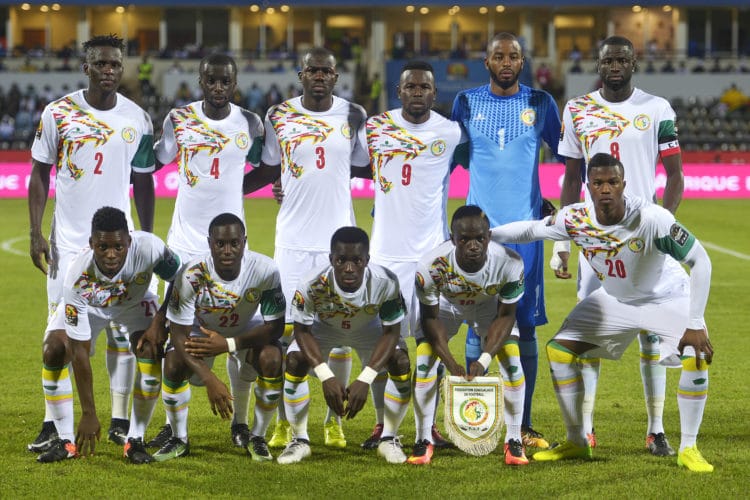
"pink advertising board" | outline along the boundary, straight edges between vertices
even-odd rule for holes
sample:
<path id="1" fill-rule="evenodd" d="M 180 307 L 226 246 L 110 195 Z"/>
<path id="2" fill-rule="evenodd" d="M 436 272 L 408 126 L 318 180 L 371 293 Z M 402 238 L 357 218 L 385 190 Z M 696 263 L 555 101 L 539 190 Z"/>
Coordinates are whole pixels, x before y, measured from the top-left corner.
<path id="1" fill-rule="evenodd" d="M 750 165 L 738 165 L 718 163 L 689 163 L 684 165 L 685 179 L 684 198 L 750 198 Z M 18 161 L 16 162 L 0 162 L 0 198 L 26 198 L 31 167 L 29 162 Z M 548 198 L 558 199 L 564 170 L 562 164 L 542 164 L 540 168 L 540 179 L 543 195 Z M 166 166 L 154 175 L 157 197 L 175 197 L 178 181 L 176 164 Z M 453 198 L 464 198 L 468 190 L 468 172 L 458 167 L 451 176 L 449 196 Z M 353 197 L 373 197 L 373 185 L 371 181 L 360 179 L 352 179 Z M 657 169 L 657 190 L 660 197 L 666 181 L 666 176 L 663 169 L 660 165 Z M 272 193 L 269 186 L 249 196 L 254 197 L 270 197 Z M 51 182 L 51 196 L 54 191 L 54 177 Z"/>

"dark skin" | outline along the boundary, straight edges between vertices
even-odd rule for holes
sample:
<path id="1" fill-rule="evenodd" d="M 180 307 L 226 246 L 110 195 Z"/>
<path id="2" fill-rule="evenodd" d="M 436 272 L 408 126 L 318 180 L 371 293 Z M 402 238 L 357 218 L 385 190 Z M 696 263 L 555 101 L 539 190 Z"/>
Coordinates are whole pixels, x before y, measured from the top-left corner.
<path id="1" fill-rule="evenodd" d="M 602 82 L 601 96 L 609 102 L 617 103 L 625 101 L 632 95 L 634 88 L 632 81 L 632 74 L 636 71 L 637 63 L 635 55 L 630 47 L 626 45 L 608 45 L 601 46 L 597 66 L 597 71 Z M 681 154 L 660 157 L 667 176 L 662 202 L 662 206 L 674 214 L 680 204 L 684 189 L 684 181 Z M 567 158 L 561 194 L 561 207 L 580 201 L 580 194 L 582 186 L 581 172 L 584 167 L 584 159 Z M 567 280 L 573 276 L 568 271 L 569 252 L 559 252 L 559 256 L 562 263 L 559 269 L 555 270 L 556 277 Z M 620 158 L 624 163 L 628 160 Z"/>
<path id="2" fill-rule="evenodd" d="M 587 176 L 589 180 L 587 184 L 595 210 L 597 219 L 601 224 L 608 225 L 618 224 L 624 218 L 625 210 L 624 190 L 626 185 L 622 169 L 616 166 L 589 168 Z M 713 356 L 713 348 L 705 329 L 693 329 L 687 328 L 677 347 L 681 355 L 684 351 L 685 347 L 690 346 L 696 351 L 696 366 L 700 370 L 703 360 L 701 354 L 705 355 L 705 362 L 711 364 Z M 561 339 L 554 339 L 557 343 L 579 355 L 597 346 L 588 343 Z"/>
<path id="3" fill-rule="evenodd" d="M 96 109 L 104 111 L 114 108 L 117 102 L 117 92 L 123 75 L 122 52 L 118 47 L 93 47 L 88 50 L 82 69 L 90 81 L 84 93 L 84 97 L 89 105 Z M 30 254 L 33 264 L 44 273 L 54 278 L 57 271 L 57 264 L 53 259 L 47 239 L 43 236 L 41 228 L 42 220 L 45 210 L 50 184 L 50 173 L 53 165 L 32 159 L 32 171 L 30 176 L 28 201 L 30 222 Z M 142 230 L 149 232 L 153 231 L 154 197 L 153 176 L 149 173 L 139 173 L 133 172 L 130 177 L 133 184 L 135 202 Z"/>
<path id="4" fill-rule="evenodd" d="M 510 96 L 516 94 L 520 89 L 518 81 L 524 62 L 523 52 L 519 42 L 514 39 L 501 39 L 499 40 L 493 40 L 488 47 L 487 54 L 485 58 L 485 66 L 489 72 L 490 76 L 490 89 L 493 94 L 501 96 Z"/>
<path id="5" fill-rule="evenodd" d="M 451 240 L 456 247 L 455 257 L 460 270 L 471 273 L 481 270 L 487 261 L 487 251 L 490 240 L 489 224 L 485 218 L 480 216 L 460 218 L 452 224 Z M 456 361 L 449 348 L 447 331 L 439 318 L 440 305 L 426 305 L 420 302 L 421 321 L 426 340 L 430 343 L 435 353 L 443 362 L 453 375 L 465 377 L 469 380 L 484 374 L 485 368 L 477 361 L 472 362 L 467 373 L 465 367 Z M 516 303 L 508 304 L 498 302 L 497 315 L 488 328 L 484 351 L 494 357 L 509 338 L 515 322 Z"/>
<path id="6" fill-rule="evenodd" d="M 337 242 L 330 256 L 330 260 L 333 267 L 336 283 L 344 292 L 354 292 L 362 286 L 365 271 L 369 258 L 365 245 L 361 243 L 345 243 Z M 322 382 L 324 396 L 328 405 L 336 415 L 345 416 L 349 419 L 354 418 L 364 406 L 368 397 L 369 385 L 356 379 L 346 388 L 334 377 Z M 400 340 L 400 323 L 383 326 L 383 336 L 378 340 L 367 365 L 379 373 L 387 364 L 390 373 L 395 376 L 410 373 L 408 354 L 395 348 Z M 312 332 L 312 326 L 294 322 L 295 339 L 301 351 L 288 353 L 286 372 L 294 376 L 302 376 L 308 372 L 310 368 L 326 361 Z"/>

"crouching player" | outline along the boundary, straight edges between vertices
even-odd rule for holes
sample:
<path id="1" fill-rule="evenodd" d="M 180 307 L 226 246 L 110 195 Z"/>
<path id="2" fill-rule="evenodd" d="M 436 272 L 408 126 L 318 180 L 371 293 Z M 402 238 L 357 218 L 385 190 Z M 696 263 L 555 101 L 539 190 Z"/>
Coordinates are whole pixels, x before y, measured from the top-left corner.
<path id="1" fill-rule="evenodd" d="M 153 457 L 159 462 L 189 454 L 188 429 L 188 407 L 191 397 L 190 377 L 195 373 L 205 386 L 213 413 L 227 420 L 232 416 L 232 398 L 227 387 L 211 370 L 211 360 L 203 359 L 226 351 L 241 362 L 240 374 L 246 381 L 256 380 L 254 419 L 247 451 L 256 462 L 272 460 L 265 439 L 267 427 L 276 410 L 282 385 L 282 357 L 278 338 L 283 334 L 285 302 L 281 289 L 278 269 L 272 259 L 247 249 L 245 226 L 235 214 L 223 213 L 214 218 L 209 225 L 208 242 L 211 254 L 198 257 L 188 262 L 175 282 L 167 313 L 170 324 L 170 343 L 165 357 L 162 396 L 173 435 Z M 264 322 L 251 322 L 259 307 Z M 208 337 L 201 338 L 201 326 Z"/>
<path id="2" fill-rule="evenodd" d="M 129 334 L 131 345 L 135 345 L 141 335 L 150 325 L 158 307 L 158 297 L 148 290 L 152 275 L 156 274 L 166 281 L 172 281 L 179 270 L 180 260 L 160 239 L 149 233 L 138 231 L 129 233 L 125 212 L 111 207 L 102 207 L 96 211 L 92 219 L 89 246 L 72 261 L 65 279 L 63 290 L 64 307 L 58 308 L 50 324 L 45 341 L 45 380 L 56 376 L 61 417 L 55 421 L 59 436 L 51 448 L 37 457 L 39 462 L 52 462 L 94 453 L 101 431 L 94 400 L 92 371 L 89 354 L 99 332 L 113 321 L 121 325 L 121 331 Z M 156 356 L 155 345 L 142 343 L 143 350 L 136 350 L 137 365 L 131 422 L 123 452 L 131 462 L 140 464 L 154 461 L 145 450 L 143 437 L 158 397 L 152 388 L 159 385 L 161 375 L 159 366 L 152 361 Z M 72 389 L 67 366 L 72 362 L 82 412 L 77 431 L 74 436 Z"/>
<path id="3" fill-rule="evenodd" d="M 396 433 L 406 413 L 411 394 L 409 358 L 403 346 L 399 347 L 401 322 L 405 316 L 405 308 L 396 275 L 381 266 L 369 264 L 369 239 L 364 231 L 356 227 L 341 227 L 333 235 L 331 241 L 330 265 L 309 274 L 302 279 L 295 293 L 291 308 L 295 339 L 287 350 L 284 396 L 285 411 L 292 429 L 293 439 L 277 459 L 280 464 L 296 463 L 310 456 L 311 451 L 307 429 L 307 421 L 310 396 L 307 378 L 311 366 L 322 383 L 324 396 L 330 409 L 337 415 L 353 418 L 364 406 L 372 383 L 379 371 L 387 367 L 389 376 L 386 386 L 383 431 L 377 451 L 390 463 L 403 463 L 406 459 Z M 347 380 L 338 380 L 325 361 L 331 349 L 343 345 L 356 349 L 363 366 L 362 373 L 346 388 Z"/>
<path id="4" fill-rule="evenodd" d="M 588 187 L 593 204 L 580 203 L 567 206 L 556 215 L 537 221 L 512 223 L 492 229 L 492 240 L 519 243 L 543 239 L 572 240 L 582 248 L 583 255 L 599 277 L 602 286 L 577 304 L 547 347 L 554 387 L 567 430 L 567 441 L 555 448 L 534 454 L 533 459 L 541 461 L 592 457 L 592 451 L 583 426 L 583 386 L 579 358 L 596 357 L 619 359 L 629 344 L 644 330 L 660 336 L 660 363 L 682 368 L 677 395 L 681 426 L 681 442 L 677 463 L 695 472 L 712 472 L 714 467 L 705 460 L 695 445 L 708 393 L 708 368 L 714 353 L 703 319 L 710 286 L 711 262 L 700 242 L 665 209 L 647 200 L 624 195 L 624 166 L 617 158 L 601 152 L 590 159 L 587 169 Z M 689 277 L 678 261 L 691 268 Z"/>
<path id="5" fill-rule="evenodd" d="M 451 223 L 451 240 L 443 243 L 422 258 L 417 268 L 416 289 L 421 309 L 421 331 L 417 331 L 417 377 L 415 386 L 414 405 L 417 440 L 408 462 L 417 465 L 430 463 L 434 447 L 430 439 L 435 410 L 434 400 L 437 389 L 438 356 L 452 374 L 458 376 L 467 375 L 466 370 L 455 359 L 449 349 L 448 342 L 465 320 L 482 339 L 483 353 L 468 369 L 470 377 L 483 375 L 494 356 L 498 355 L 504 383 L 504 405 L 506 432 L 504 449 L 505 463 L 509 465 L 524 465 L 528 464 L 521 438 L 521 428 L 525 388 L 524 372 L 521 366 L 517 330 L 514 331 L 516 303 L 524 294 L 523 261 L 516 252 L 490 241 L 489 219 L 478 206 L 468 205 L 455 210 Z"/>

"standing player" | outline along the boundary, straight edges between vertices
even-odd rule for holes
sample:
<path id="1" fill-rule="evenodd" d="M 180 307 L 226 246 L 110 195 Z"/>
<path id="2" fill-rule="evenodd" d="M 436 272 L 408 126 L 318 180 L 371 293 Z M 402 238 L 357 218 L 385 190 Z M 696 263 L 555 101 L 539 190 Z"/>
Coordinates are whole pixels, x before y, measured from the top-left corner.
<path id="1" fill-rule="evenodd" d="M 293 439 L 277 459 L 280 464 L 297 463 L 311 455 L 307 428 L 307 419 L 310 397 L 307 379 L 310 366 L 321 381 L 326 402 L 336 415 L 354 418 L 366 402 L 370 386 L 380 370 L 387 366 L 389 374 L 386 390 L 384 427 L 377 452 L 390 463 L 402 463 L 406 460 L 397 433 L 408 407 L 411 393 L 410 368 L 408 354 L 399 348 L 401 322 L 405 315 L 404 301 L 400 293 L 397 277 L 385 268 L 369 263 L 369 242 L 366 232 L 356 227 L 342 227 L 333 234 L 330 245 L 330 264 L 304 276 L 295 293 L 291 309 L 294 321 L 294 339 L 287 352 L 284 392 L 284 404 L 293 432 Z M 324 357 L 330 349 L 339 345 L 350 346 L 357 350 L 363 365 L 362 373 L 347 387 L 334 375 Z"/>
<path id="2" fill-rule="evenodd" d="M 285 297 L 289 304 L 302 274 L 328 263 L 330 237 L 337 228 L 354 224 L 350 182 L 353 167 L 361 167 L 365 172 L 369 163 L 366 150 L 359 140 L 358 132 L 366 117 L 363 107 L 332 95 L 338 77 L 335 58 L 326 48 L 313 48 L 304 55 L 299 76 L 304 95 L 288 100 L 269 109 L 265 123 L 265 140 L 261 167 L 251 172 L 244 188 L 246 194 L 280 178 L 285 199 L 277 214 L 274 258 L 278 265 Z M 351 369 L 351 349 L 334 349 L 329 362 L 338 379 L 347 383 Z M 346 443 L 339 417 L 328 412 L 323 435 L 328 446 L 345 447 Z M 275 447 L 287 441 L 288 424 L 281 418 L 268 445 Z M 285 336 L 291 335 L 291 311 L 287 311 Z"/>
<path id="3" fill-rule="evenodd" d="M 208 242 L 210 253 L 189 261 L 175 283 L 167 313 L 170 324 L 170 347 L 166 355 L 162 391 L 163 401 L 173 434 L 160 450 L 154 454 L 154 459 L 160 462 L 189 454 L 188 429 L 188 407 L 191 397 L 190 375 L 194 374 L 206 387 L 212 411 L 227 419 L 233 412 L 230 395 L 225 385 L 211 370 L 210 357 L 225 352 L 239 365 L 239 372 L 248 385 L 257 380 L 255 391 L 256 399 L 254 421 L 246 447 L 254 461 L 272 460 L 265 441 L 265 433 L 276 409 L 282 386 L 282 356 L 278 339 L 283 333 L 285 306 L 277 268 L 272 259 L 246 249 L 246 233 L 242 220 L 233 213 L 223 213 L 212 219 L 208 229 Z M 199 326 L 220 333 L 206 339 L 196 338 L 192 350 L 186 349 L 192 336 L 201 336 Z M 253 326 L 253 317 L 259 309 L 264 322 Z"/>
<path id="4" fill-rule="evenodd" d="M 88 78 L 88 87 L 69 94 L 46 105 L 32 147 L 32 171 L 29 184 L 30 252 L 34 265 L 47 275 L 48 323 L 63 297 L 62 284 L 73 257 L 88 244 L 91 218 L 97 209 L 107 204 L 125 212 L 129 228 L 132 228 L 129 188 L 132 179 L 136 207 L 142 230 L 151 231 L 153 226 L 154 192 L 152 173 L 154 168 L 153 147 L 153 130 L 150 117 L 133 102 L 117 92 L 123 73 L 123 40 L 115 35 L 95 36 L 83 44 L 85 55 L 83 69 Z M 136 364 L 126 336 L 107 325 L 107 363 L 112 401 L 112 417 L 108 439 L 123 445 L 128 432 L 128 407 Z M 72 413 L 72 385 L 64 367 L 55 364 L 44 354 L 42 380 L 45 397 L 45 416 L 42 431 L 28 447 L 31 452 L 44 452 L 59 435 L 56 426 L 68 411 Z M 42 233 L 41 226 L 50 184 L 50 171 L 56 166 L 56 201 L 49 244 Z M 45 340 L 44 353 L 48 350 Z"/>
<path id="5" fill-rule="evenodd" d="M 100 435 L 100 425 L 96 414 L 92 371 L 89 358 L 92 342 L 96 341 L 99 332 L 111 321 L 117 322 L 122 333 L 130 336 L 131 345 L 136 345 L 141 334 L 151 325 L 157 306 L 158 297 L 148 290 L 153 273 L 170 282 L 179 270 L 180 260 L 162 241 L 152 234 L 138 231 L 130 234 L 125 212 L 112 207 L 103 207 L 96 211 L 91 222 L 89 248 L 82 251 L 70 262 L 63 286 L 63 303 L 52 315 L 45 340 L 45 362 L 49 361 L 48 366 L 60 366 L 66 377 L 69 371 L 68 365 L 72 363 L 81 409 L 81 417 L 75 434 L 72 391 L 67 394 L 54 393 L 72 401 L 63 407 L 64 413 L 56 423 L 60 435 L 48 450 L 39 455 L 38 462 L 54 462 L 82 455 L 94 454 Z M 147 344 L 148 353 L 138 353 L 139 368 L 128 436 L 124 449 L 125 456 L 132 462 L 138 464 L 150 462 L 154 459 L 145 451 L 143 437 L 159 394 L 152 388 L 160 386 L 161 368 L 152 361 L 156 354 L 153 344 Z"/>
<path id="6" fill-rule="evenodd" d="M 416 274 L 416 287 L 421 309 L 421 330 L 417 336 L 420 354 L 417 363 L 424 363 L 428 366 L 426 379 L 415 384 L 414 399 L 417 440 L 413 454 L 407 460 L 413 464 L 429 464 L 433 452 L 429 429 L 434 417 L 434 399 L 438 388 L 435 380 L 439 356 L 453 375 L 464 376 L 467 372 L 454 358 L 447 343 L 465 320 L 482 339 L 483 353 L 469 368 L 469 376 L 484 375 L 494 355 L 498 355 L 504 387 L 506 433 L 504 449 L 505 463 L 509 465 L 528 465 L 521 438 L 521 423 L 523 412 L 524 376 L 520 366 L 517 331 L 513 329 L 516 319 L 516 304 L 524 294 L 523 261 L 517 253 L 500 245 L 490 242 L 489 220 L 479 207 L 469 205 L 456 209 L 451 222 L 451 240 L 443 243 L 424 255 L 419 263 Z"/>
<path id="7" fill-rule="evenodd" d="M 184 263 L 209 251 L 206 237 L 210 220 L 222 213 L 232 213 L 244 222 L 244 211 L 242 187 L 246 164 L 259 165 L 263 138 L 263 125 L 259 116 L 233 104 L 231 100 L 237 85 L 237 68 L 234 59 L 224 54 L 214 53 L 205 57 L 199 64 L 199 84 L 203 93 L 203 99 L 172 110 L 164 120 L 162 137 L 155 146 L 157 168 L 177 158 L 179 170 L 179 184 L 172 221 L 167 240 L 169 247 L 179 253 Z M 241 377 L 239 359 L 229 355 L 226 364 L 235 404 L 235 411 L 231 429 L 234 445 L 246 448 L 250 437 L 248 425 L 248 410 L 251 383 Z M 161 448 L 172 434 L 171 427 L 165 426 L 148 445 Z"/>
<path id="8" fill-rule="evenodd" d="M 626 184 L 623 163 L 607 153 L 599 153 L 590 158 L 587 170 L 588 187 L 593 204 L 580 203 L 568 206 L 555 216 L 537 222 L 520 222 L 492 229 L 493 241 L 516 242 L 541 239 L 572 240 L 582 248 L 584 257 L 600 279 L 602 286 L 577 304 L 547 347 L 554 387 L 567 429 L 567 441 L 551 450 L 538 452 L 532 458 L 545 461 L 592 456 L 592 449 L 583 424 L 584 390 L 579 360 L 581 356 L 619 359 L 627 347 L 643 329 L 660 337 L 658 359 L 662 364 L 682 367 L 677 396 L 681 422 L 681 440 L 677 463 L 695 472 L 712 472 L 714 467 L 705 460 L 695 444 L 703 414 L 708 390 L 708 365 L 712 362 L 713 350 L 707 335 L 704 314 L 710 288 L 711 262 L 699 241 L 666 210 L 648 200 L 623 195 Z M 677 262 L 685 264 L 691 268 L 690 278 Z"/>
<path id="9" fill-rule="evenodd" d="M 484 210 L 493 225 L 522 220 L 535 220 L 541 217 L 543 203 L 539 183 L 538 164 L 543 139 L 556 155 L 560 131 L 560 120 L 556 104 L 548 93 L 519 84 L 518 79 L 524 64 L 522 49 L 516 37 L 508 33 L 499 33 L 488 44 L 485 63 L 491 79 L 488 85 L 460 92 L 454 101 L 452 118 L 462 123 L 469 136 L 468 158 L 457 159 L 458 163 L 469 167 L 470 183 L 467 204 L 477 205 Z M 544 300 L 543 273 L 543 242 L 511 247 L 523 257 L 527 292 L 518 304 L 516 317 L 520 335 L 519 347 L 526 384 L 523 423 L 523 437 L 525 446 L 545 448 L 549 446 L 543 436 L 532 428 L 531 409 L 538 364 L 536 326 L 547 322 Z"/>
<path id="10" fill-rule="evenodd" d="M 602 84 L 601 89 L 568 101 L 563 112 L 563 131 L 558 148 L 559 153 L 566 156 L 566 168 L 561 197 L 561 206 L 579 202 L 585 165 L 594 154 L 607 152 L 628 165 L 625 175 L 628 194 L 656 202 L 655 167 L 660 157 L 668 174 L 663 197 L 663 206 L 674 214 L 682 198 L 683 184 L 682 162 L 675 124 L 675 113 L 665 99 L 648 94 L 633 86 L 631 79 L 637 68 L 633 44 L 626 38 L 615 36 L 605 39 L 600 49 L 597 67 Z M 646 447 L 653 454 L 659 456 L 675 455 L 665 436 L 662 420 L 666 386 L 666 367 L 659 363 L 659 336 L 644 330 L 639 335 L 641 373 L 648 417 Z M 583 376 L 586 393 L 584 400 L 584 426 L 593 447 L 597 444 L 593 428 L 593 410 L 600 364 L 599 359 L 584 360 Z M 579 258 L 578 299 L 582 300 L 601 285 L 596 275 L 584 259 Z M 570 242 L 557 242 L 555 246 L 552 266 L 559 278 L 571 277 L 566 268 Z M 558 252 L 564 253 L 557 261 Z"/>

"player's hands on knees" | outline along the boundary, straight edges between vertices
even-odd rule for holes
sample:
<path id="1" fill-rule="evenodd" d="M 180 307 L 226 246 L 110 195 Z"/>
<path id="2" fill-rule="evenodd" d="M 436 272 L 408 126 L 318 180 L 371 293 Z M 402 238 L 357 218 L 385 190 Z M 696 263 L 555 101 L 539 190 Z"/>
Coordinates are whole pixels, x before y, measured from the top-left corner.
<path id="1" fill-rule="evenodd" d="M 570 250 L 569 242 L 559 242 L 559 241 L 554 244 L 549 265 L 558 279 L 569 279 L 573 276 L 568 270 L 568 265 L 570 254 L 569 248 Z"/>
<path id="2" fill-rule="evenodd" d="M 327 404 L 336 415 L 341 416 L 345 415 L 344 406 L 344 401 L 346 397 L 345 390 L 339 381 L 334 377 L 322 382 L 322 387 L 325 399 Z"/>
<path id="3" fill-rule="evenodd" d="M 278 204 L 282 204 L 283 199 L 284 197 L 284 193 L 281 184 L 281 180 L 279 177 L 272 185 L 272 193 L 274 198 Z"/>
<path id="4" fill-rule="evenodd" d="M 356 380 L 351 383 L 346 392 L 347 405 L 345 411 L 348 419 L 354 418 L 359 411 L 363 408 L 368 398 L 370 385 L 359 380 Z"/>
<path id="5" fill-rule="evenodd" d="M 168 331 L 166 327 L 166 319 L 162 313 L 157 313 L 151 323 L 141 336 L 136 345 L 136 354 L 142 353 L 147 346 L 145 344 L 151 344 L 157 353 L 163 352 L 163 347 L 167 340 L 168 336 Z"/>
<path id="6" fill-rule="evenodd" d="M 52 263 L 49 245 L 43 235 L 37 233 L 37 234 L 32 233 L 30 236 L 30 255 L 35 266 L 45 274 L 48 274 L 48 265 Z"/>
<path id="7" fill-rule="evenodd" d="M 201 332 L 207 337 L 188 337 L 185 342 L 185 349 L 187 353 L 193 356 L 201 358 L 215 356 L 223 353 L 228 352 L 228 345 L 226 339 L 221 335 L 215 331 L 200 327 Z"/>
<path id="8" fill-rule="evenodd" d="M 75 439 L 78 453 L 82 456 L 94 455 L 97 441 L 99 441 L 101 433 L 100 423 L 96 415 L 84 413 L 80 419 Z"/>
<path id="9" fill-rule="evenodd" d="M 223 419 L 227 419 L 231 418 L 233 411 L 232 402 L 233 398 L 229 390 L 226 385 L 214 376 L 210 380 L 206 381 L 207 394 L 213 414 L 219 416 Z"/>
<path id="10" fill-rule="evenodd" d="M 686 346 L 690 346 L 694 349 L 696 357 L 696 368 L 701 369 L 702 362 L 705 360 L 706 364 L 711 364 L 714 352 L 712 345 L 705 329 L 693 329 L 687 328 L 678 345 L 678 349 L 681 356 Z"/>

